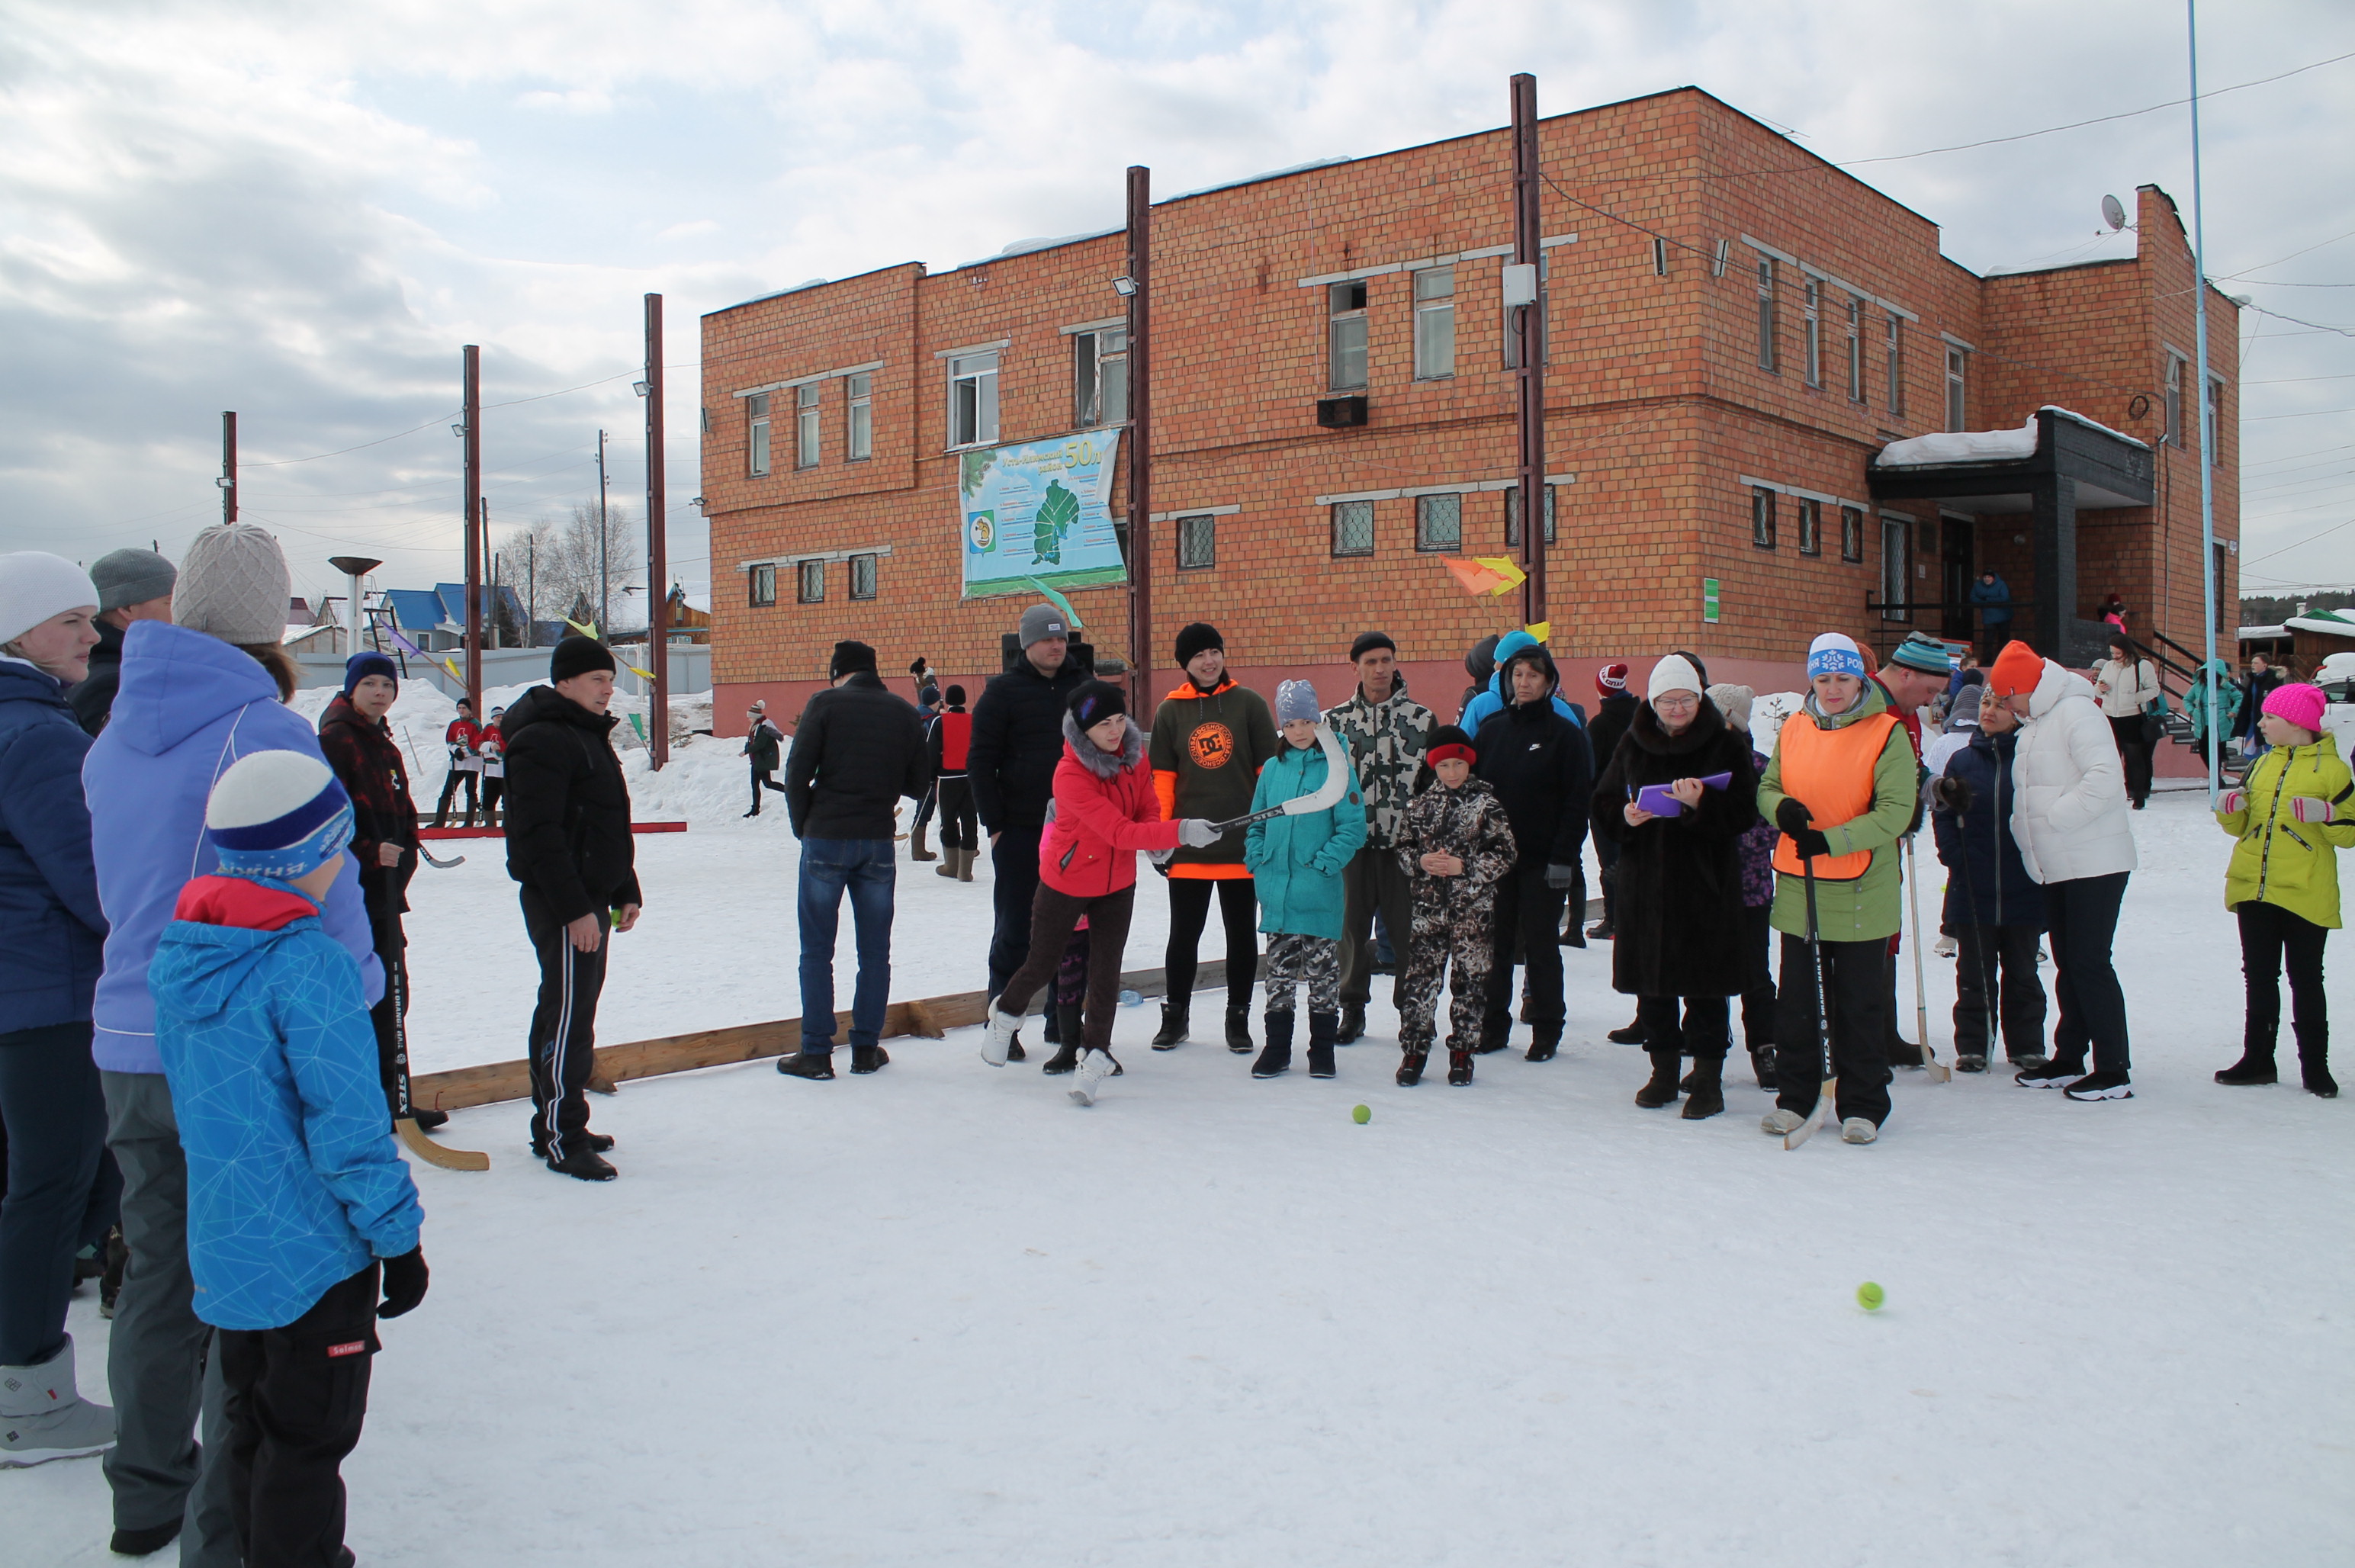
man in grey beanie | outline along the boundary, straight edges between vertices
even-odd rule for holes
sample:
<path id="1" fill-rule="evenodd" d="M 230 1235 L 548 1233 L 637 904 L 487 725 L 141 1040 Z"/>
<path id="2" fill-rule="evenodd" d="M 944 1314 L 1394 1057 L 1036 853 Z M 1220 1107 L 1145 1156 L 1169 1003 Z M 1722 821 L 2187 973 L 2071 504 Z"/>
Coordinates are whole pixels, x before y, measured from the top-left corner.
<path id="1" fill-rule="evenodd" d="M 123 635 L 131 624 L 143 620 L 170 623 L 176 572 L 171 562 L 154 551 L 127 548 L 103 555 L 89 570 L 100 594 L 99 645 L 91 652 L 89 676 L 71 688 L 67 699 L 84 731 L 94 737 L 104 728 L 119 687 Z"/>

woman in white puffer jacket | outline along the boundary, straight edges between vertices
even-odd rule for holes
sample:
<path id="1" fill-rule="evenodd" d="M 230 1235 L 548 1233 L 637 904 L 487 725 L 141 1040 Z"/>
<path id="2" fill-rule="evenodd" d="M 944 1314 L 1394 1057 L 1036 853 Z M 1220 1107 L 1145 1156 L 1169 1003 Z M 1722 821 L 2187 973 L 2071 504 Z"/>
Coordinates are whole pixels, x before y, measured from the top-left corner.
<path id="1" fill-rule="evenodd" d="M 2117 919 L 2129 876 L 2138 864 L 2122 762 L 2091 683 L 2015 640 L 2003 650 L 1989 675 L 1988 688 L 2025 722 L 2015 752 L 2012 831 L 2029 875 L 2042 886 L 2053 963 L 2058 1017 L 2050 1062 L 2016 1075 L 2023 1086 L 2063 1088 L 2073 1100 L 2131 1098 L 2127 1027 L 2124 993 L 2110 958 Z M 2089 1044 L 2094 1071 L 2084 1073 Z"/>

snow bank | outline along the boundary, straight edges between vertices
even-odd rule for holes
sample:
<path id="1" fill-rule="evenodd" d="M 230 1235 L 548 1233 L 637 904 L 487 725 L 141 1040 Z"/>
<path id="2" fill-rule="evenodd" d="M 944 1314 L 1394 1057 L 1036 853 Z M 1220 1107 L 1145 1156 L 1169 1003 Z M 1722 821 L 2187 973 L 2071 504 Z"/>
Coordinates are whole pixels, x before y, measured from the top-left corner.
<path id="1" fill-rule="evenodd" d="M 2015 461 L 2034 455 L 2038 436 L 2036 417 L 2031 414 L 2023 426 L 2012 431 L 1940 432 L 1890 443 L 1882 450 L 1877 463 L 1884 466 Z"/>

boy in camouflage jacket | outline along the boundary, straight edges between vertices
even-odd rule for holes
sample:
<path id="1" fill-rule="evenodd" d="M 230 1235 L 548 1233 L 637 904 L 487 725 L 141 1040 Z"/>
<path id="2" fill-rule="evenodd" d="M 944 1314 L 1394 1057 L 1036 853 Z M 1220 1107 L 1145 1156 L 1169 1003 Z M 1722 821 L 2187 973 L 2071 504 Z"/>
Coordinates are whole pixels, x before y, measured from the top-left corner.
<path id="1" fill-rule="evenodd" d="M 1472 1055 L 1482 1036 L 1493 934 L 1495 884 L 1513 869 L 1518 850 L 1501 802 L 1488 784 L 1470 775 L 1476 754 L 1468 736 L 1453 725 L 1433 730 L 1426 759 L 1434 779 L 1409 804 L 1397 830 L 1394 848 L 1411 880 L 1412 908 L 1400 1006 L 1402 1060 L 1396 1079 L 1402 1087 L 1417 1084 L 1435 1036 L 1435 1004 L 1442 981 L 1453 967 L 1449 1083 L 1462 1087 L 1472 1081 Z"/>

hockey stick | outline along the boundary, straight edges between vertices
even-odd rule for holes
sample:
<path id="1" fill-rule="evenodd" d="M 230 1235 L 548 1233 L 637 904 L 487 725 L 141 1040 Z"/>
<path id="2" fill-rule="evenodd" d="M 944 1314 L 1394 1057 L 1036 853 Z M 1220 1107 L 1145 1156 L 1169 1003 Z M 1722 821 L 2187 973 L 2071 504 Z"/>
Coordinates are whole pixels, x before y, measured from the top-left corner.
<path id="1" fill-rule="evenodd" d="M 1987 943 L 1975 937 L 1973 945 L 1978 949 L 1985 1009 L 1984 1061 L 1992 1061 L 2001 1039 L 1996 980 L 1999 954 L 1989 955 Z M 1977 918 L 1982 912 L 1977 901 L 1974 879 L 1970 868 L 1966 816 L 1956 812 L 1956 830 L 1961 851 L 1962 871 L 1974 929 L 1987 925 Z M 1999 885 L 2001 878 L 2000 838 L 1992 848 Z M 1999 834 L 2002 818 L 1999 812 L 1992 816 L 1991 824 Z M 1958 959 L 1958 978 L 1961 972 Z"/>
<path id="2" fill-rule="evenodd" d="M 466 857 L 461 854 L 448 859 L 443 859 L 436 857 L 421 843 L 417 847 L 420 856 L 429 864 L 438 869 L 452 869 L 465 863 Z"/>
<path id="3" fill-rule="evenodd" d="M 1826 1002 L 1817 909 L 1816 884 L 1811 857 L 1802 857 L 1805 883 L 1808 949 L 1815 996 L 1822 1077 L 1817 1103 L 1800 1126 L 1785 1136 L 1785 1151 L 1797 1149 L 1821 1127 L 1836 1098 L 1837 1087 Z"/>
<path id="4" fill-rule="evenodd" d="M 1320 721 L 1314 731 L 1327 763 L 1327 777 L 1314 793 L 1284 801 L 1277 805 L 1210 825 L 1221 837 L 1237 829 L 1281 816 L 1303 815 L 1329 809 L 1339 802 L 1356 778 L 1352 766 L 1330 729 Z"/>
<path id="5" fill-rule="evenodd" d="M 1928 1040 L 1926 997 L 1922 944 L 1922 929 L 1919 912 L 1918 880 L 1913 837 L 1908 837 L 1904 842 L 1904 868 L 1913 933 L 1913 953 L 1916 987 L 1917 1014 L 1917 1035 L 1923 1065 L 1933 1082 L 1945 1083 L 1951 1080 L 1951 1068 L 1936 1060 Z"/>
<path id="6" fill-rule="evenodd" d="M 395 1131 L 400 1142 L 420 1158 L 441 1168 L 480 1172 L 489 1169 L 489 1158 L 485 1153 L 450 1148 L 432 1140 L 418 1126 L 410 1102 L 410 1088 L 405 1027 L 406 993 L 400 964 L 388 966 L 386 980 L 391 992 L 394 1046 Z"/>

